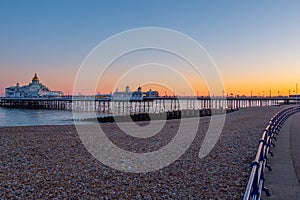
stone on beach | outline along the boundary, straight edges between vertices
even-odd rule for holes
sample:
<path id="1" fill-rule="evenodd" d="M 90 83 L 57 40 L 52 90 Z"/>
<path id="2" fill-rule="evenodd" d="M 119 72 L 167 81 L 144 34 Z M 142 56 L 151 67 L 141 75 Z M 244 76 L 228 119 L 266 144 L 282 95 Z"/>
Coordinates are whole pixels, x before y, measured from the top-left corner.
<path id="1" fill-rule="evenodd" d="M 260 137 L 270 118 L 283 107 L 260 107 L 258 108 L 247 108 L 228 114 L 222 133 L 216 145 L 206 157 L 200 159 L 198 154 L 208 126 L 210 117 L 201 118 L 197 134 L 191 146 L 178 160 L 166 167 L 153 172 L 137 174 L 120 172 L 104 165 L 95 159 L 85 148 L 77 134 L 75 126 L 71 125 L 55 126 L 20 127 L 0 127 L 0 199 L 14 198 L 19 199 L 77 198 L 98 199 L 184 199 L 241 199 L 247 183 L 250 170 L 250 165 L 255 155 Z M 154 151 L 168 143 L 172 138 L 178 127 L 179 120 L 169 120 L 161 131 L 156 135 L 145 140 L 129 137 L 122 135 L 116 124 L 100 124 L 109 138 L 117 145 L 126 150 L 136 152 L 143 152 Z M 143 121 L 136 124 L 143 125 Z"/>

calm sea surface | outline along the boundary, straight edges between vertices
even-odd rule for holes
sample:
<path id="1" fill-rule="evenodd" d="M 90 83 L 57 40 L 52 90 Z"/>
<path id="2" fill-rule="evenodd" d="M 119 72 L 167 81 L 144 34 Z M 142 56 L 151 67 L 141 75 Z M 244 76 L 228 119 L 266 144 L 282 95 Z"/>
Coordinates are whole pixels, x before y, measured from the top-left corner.
<path id="1" fill-rule="evenodd" d="M 24 109 L 4 108 L 0 108 L 0 126 L 22 126 L 45 125 L 59 125 L 74 124 L 73 118 L 73 114 L 71 111 L 55 110 L 46 110 Z M 80 113 L 80 115 L 76 117 L 79 118 L 86 118 L 93 117 L 93 114 L 89 113 Z M 84 123 L 88 123 L 86 122 L 81 122 Z"/>

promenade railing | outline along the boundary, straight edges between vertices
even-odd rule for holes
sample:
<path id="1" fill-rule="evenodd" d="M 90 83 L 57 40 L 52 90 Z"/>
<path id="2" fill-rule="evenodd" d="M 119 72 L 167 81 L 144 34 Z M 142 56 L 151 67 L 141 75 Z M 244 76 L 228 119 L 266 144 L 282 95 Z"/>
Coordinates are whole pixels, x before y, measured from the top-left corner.
<path id="1" fill-rule="evenodd" d="M 294 106 L 282 110 L 277 113 L 272 117 L 262 135 L 261 139 L 260 139 L 258 148 L 255 159 L 252 163 L 252 168 L 243 200 L 257 200 L 261 199 L 262 192 L 265 192 L 266 196 L 270 196 L 271 195 L 268 189 L 264 185 L 265 179 L 264 174 L 265 168 L 272 171 L 271 165 L 268 165 L 268 155 L 274 156 L 271 150 L 271 146 L 275 146 L 272 140 L 276 140 L 276 135 L 278 135 L 278 132 L 288 117 L 293 114 L 300 111 L 300 106 Z"/>

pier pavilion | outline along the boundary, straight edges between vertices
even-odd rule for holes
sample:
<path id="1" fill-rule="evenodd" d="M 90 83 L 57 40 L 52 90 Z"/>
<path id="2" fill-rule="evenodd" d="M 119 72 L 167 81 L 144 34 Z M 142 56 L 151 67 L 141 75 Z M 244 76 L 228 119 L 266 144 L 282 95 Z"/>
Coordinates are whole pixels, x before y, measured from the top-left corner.
<path id="1" fill-rule="evenodd" d="M 27 85 L 21 86 L 17 82 L 16 86 L 11 86 L 5 89 L 6 95 L 6 97 L 11 98 L 19 98 L 46 97 L 55 97 L 63 95 L 63 92 L 59 91 L 52 91 L 47 87 L 41 83 L 36 73 L 32 79 L 32 82 Z"/>

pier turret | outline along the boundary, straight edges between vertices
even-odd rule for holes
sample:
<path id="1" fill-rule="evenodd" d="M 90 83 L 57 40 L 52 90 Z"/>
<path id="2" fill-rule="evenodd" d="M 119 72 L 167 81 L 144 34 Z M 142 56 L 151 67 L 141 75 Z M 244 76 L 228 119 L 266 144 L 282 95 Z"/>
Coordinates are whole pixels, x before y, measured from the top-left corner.
<path id="1" fill-rule="evenodd" d="M 39 77 L 38 79 L 36 72 L 32 80 L 32 84 L 39 84 Z"/>

